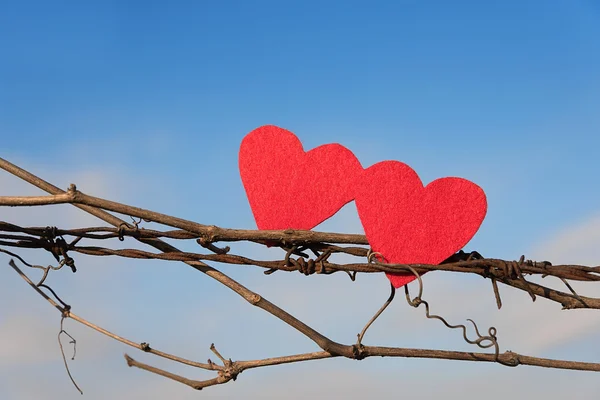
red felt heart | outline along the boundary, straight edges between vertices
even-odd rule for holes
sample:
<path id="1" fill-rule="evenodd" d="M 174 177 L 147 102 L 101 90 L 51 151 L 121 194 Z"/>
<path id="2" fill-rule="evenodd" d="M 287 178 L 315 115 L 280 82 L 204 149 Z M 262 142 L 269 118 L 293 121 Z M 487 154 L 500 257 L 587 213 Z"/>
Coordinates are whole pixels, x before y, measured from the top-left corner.
<path id="1" fill-rule="evenodd" d="M 480 187 L 465 179 L 452 177 L 437 179 L 424 187 L 416 172 L 406 164 L 395 161 L 384 161 L 365 169 L 357 187 L 355 200 L 359 216 L 373 251 L 381 253 L 387 263 L 410 264 L 415 263 L 438 264 L 462 248 L 474 235 L 484 219 L 487 208 L 485 193 Z M 398 288 L 416 279 L 411 272 L 396 274 L 386 274 L 394 287 Z"/>
<path id="2" fill-rule="evenodd" d="M 306 152 L 298 138 L 290 131 L 270 125 L 257 128 L 245 136 L 241 144 L 239 155 L 239 167 L 242 181 L 256 222 L 259 229 L 298 229 L 309 230 L 333 215 L 343 206 L 354 199 L 353 186 L 363 169 L 358 160 L 350 150 L 338 144 L 326 144 Z"/>

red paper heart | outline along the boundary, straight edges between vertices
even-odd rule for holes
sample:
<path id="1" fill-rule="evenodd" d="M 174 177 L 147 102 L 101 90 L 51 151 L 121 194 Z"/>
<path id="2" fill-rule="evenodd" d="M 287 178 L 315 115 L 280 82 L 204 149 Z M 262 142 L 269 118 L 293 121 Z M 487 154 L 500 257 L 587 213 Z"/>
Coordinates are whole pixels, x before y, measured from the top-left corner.
<path id="1" fill-rule="evenodd" d="M 309 230 L 333 215 L 343 206 L 354 199 L 353 187 L 363 169 L 358 160 L 350 150 L 338 144 L 326 144 L 306 152 L 298 138 L 290 131 L 270 125 L 257 128 L 245 136 L 241 144 L 239 155 L 239 167 L 242 181 L 256 222 L 259 229 L 298 229 Z"/>
<path id="2" fill-rule="evenodd" d="M 416 172 L 406 164 L 395 161 L 384 161 L 365 169 L 357 189 L 355 200 L 359 216 L 373 251 L 381 253 L 387 263 L 410 264 L 416 263 L 431 264 L 439 264 L 464 246 L 474 235 L 484 219 L 487 208 L 485 193 L 480 187 L 465 179 L 452 177 L 437 179 L 424 187 Z M 416 279 L 411 272 L 396 274 L 386 274 L 394 287 L 398 288 Z"/>

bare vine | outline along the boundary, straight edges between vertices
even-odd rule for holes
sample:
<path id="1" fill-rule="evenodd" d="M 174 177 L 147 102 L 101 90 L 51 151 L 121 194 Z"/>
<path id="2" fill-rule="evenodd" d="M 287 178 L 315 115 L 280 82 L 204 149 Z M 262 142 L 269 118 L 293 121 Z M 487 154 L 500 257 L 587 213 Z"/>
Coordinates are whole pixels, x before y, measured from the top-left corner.
<path id="1" fill-rule="evenodd" d="M 192 380 L 140 362 L 126 354 L 127 365 L 140 368 L 198 389 L 229 382 L 246 370 L 260 367 L 335 357 L 358 359 L 377 356 L 410 357 L 492 362 L 508 366 L 524 365 L 577 370 L 600 371 L 600 364 L 531 357 L 508 351 L 501 354 L 495 327 L 490 327 L 486 335 L 482 335 L 474 321 L 470 320 L 477 338 L 469 339 L 466 325 L 450 323 L 440 316 L 431 314 L 429 304 L 422 298 L 423 286 L 421 275 L 430 271 L 441 271 L 476 274 L 490 280 L 498 308 L 502 305 L 498 282 L 527 292 L 534 302 L 538 296 L 559 303 L 565 309 L 600 308 L 600 299 L 582 296 L 575 292 L 568 281 L 600 281 L 600 266 L 554 265 L 547 261 L 537 262 L 520 257 L 517 261 L 484 258 L 478 252 L 467 253 L 459 252 L 438 265 L 417 264 L 405 265 L 384 263 L 376 260 L 363 235 L 291 230 L 267 231 L 228 229 L 203 224 L 84 194 L 73 185 L 64 191 L 9 162 L 0 158 L 0 168 L 47 192 L 48 196 L 0 197 L 0 206 L 21 207 L 43 206 L 55 204 L 71 204 L 99 218 L 110 225 L 72 229 L 62 229 L 58 227 L 24 227 L 0 220 L 0 251 L 18 260 L 27 267 L 41 269 L 44 275 L 36 284 L 11 260 L 9 264 L 29 285 L 61 314 L 61 334 L 65 334 L 62 323 L 64 319 L 70 318 L 129 346 L 180 363 L 215 372 L 217 376 L 208 380 Z M 213 344 L 210 348 L 219 361 L 197 362 L 154 349 L 147 342 L 137 343 L 110 332 L 73 313 L 68 305 L 45 282 L 48 274 L 65 266 L 76 272 L 76 254 L 144 259 L 156 259 L 183 262 L 223 284 L 250 303 L 286 323 L 313 341 L 321 350 L 315 352 L 257 360 L 233 361 L 222 356 Z M 371 346 L 362 345 L 362 341 L 369 327 L 394 299 L 395 290 L 392 286 L 390 297 L 359 334 L 356 344 L 344 344 L 334 341 L 207 263 L 211 262 L 262 268 L 265 274 L 297 271 L 305 275 L 345 272 L 353 281 L 358 273 L 395 273 L 415 276 L 419 284 L 419 294 L 412 299 L 405 285 L 406 301 L 413 307 L 425 306 L 426 317 L 439 320 L 448 328 L 462 330 L 464 340 L 483 349 L 493 348 L 493 353 L 482 353 Z M 247 241 L 283 250 L 281 260 L 257 260 L 233 253 L 230 246 L 220 247 L 218 243 Z M 83 239 L 97 243 L 112 238 L 132 238 L 159 251 L 79 245 Z M 57 265 L 42 266 L 27 262 L 17 253 L 18 249 L 36 249 L 48 251 L 57 260 Z M 526 276 L 556 277 L 568 290 L 563 292 L 529 281 Z M 161 239 L 195 240 L 203 251 L 183 252 Z M 345 254 L 357 259 L 352 263 L 337 263 L 330 260 L 333 254 Z M 141 227 L 142 221 L 159 223 L 171 230 L 154 230 Z M 113 213 L 129 216 L 133 222 L 128 223 Z"/>

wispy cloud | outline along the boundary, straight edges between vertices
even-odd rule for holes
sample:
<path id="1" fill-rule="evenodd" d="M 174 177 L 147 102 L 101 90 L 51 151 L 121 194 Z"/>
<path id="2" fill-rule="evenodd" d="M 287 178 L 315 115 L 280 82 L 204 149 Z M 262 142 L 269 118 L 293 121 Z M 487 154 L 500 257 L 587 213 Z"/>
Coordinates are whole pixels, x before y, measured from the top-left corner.
<path id="1" fill-rule="evenodd" d="M 595 215 L 590 216 L 584 220 L 564 228 L 533 247 L 531 255 L 537 259 L 546 259 L 556 264 L 571 264 L 594 265 L 600 265 L 600 213 Z"/>

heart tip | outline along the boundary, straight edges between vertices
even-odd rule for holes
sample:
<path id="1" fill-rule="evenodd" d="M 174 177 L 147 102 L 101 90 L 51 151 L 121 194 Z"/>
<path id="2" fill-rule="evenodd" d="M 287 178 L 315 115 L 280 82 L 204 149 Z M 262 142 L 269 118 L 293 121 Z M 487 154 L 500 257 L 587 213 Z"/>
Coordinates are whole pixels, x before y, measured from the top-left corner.
<path id="1" fill-rule="evenodd" d="M 417 279 L 414 275 L 398 275 L 386 274 L 392 285 L 395 289 L 397 289 Z"/>

